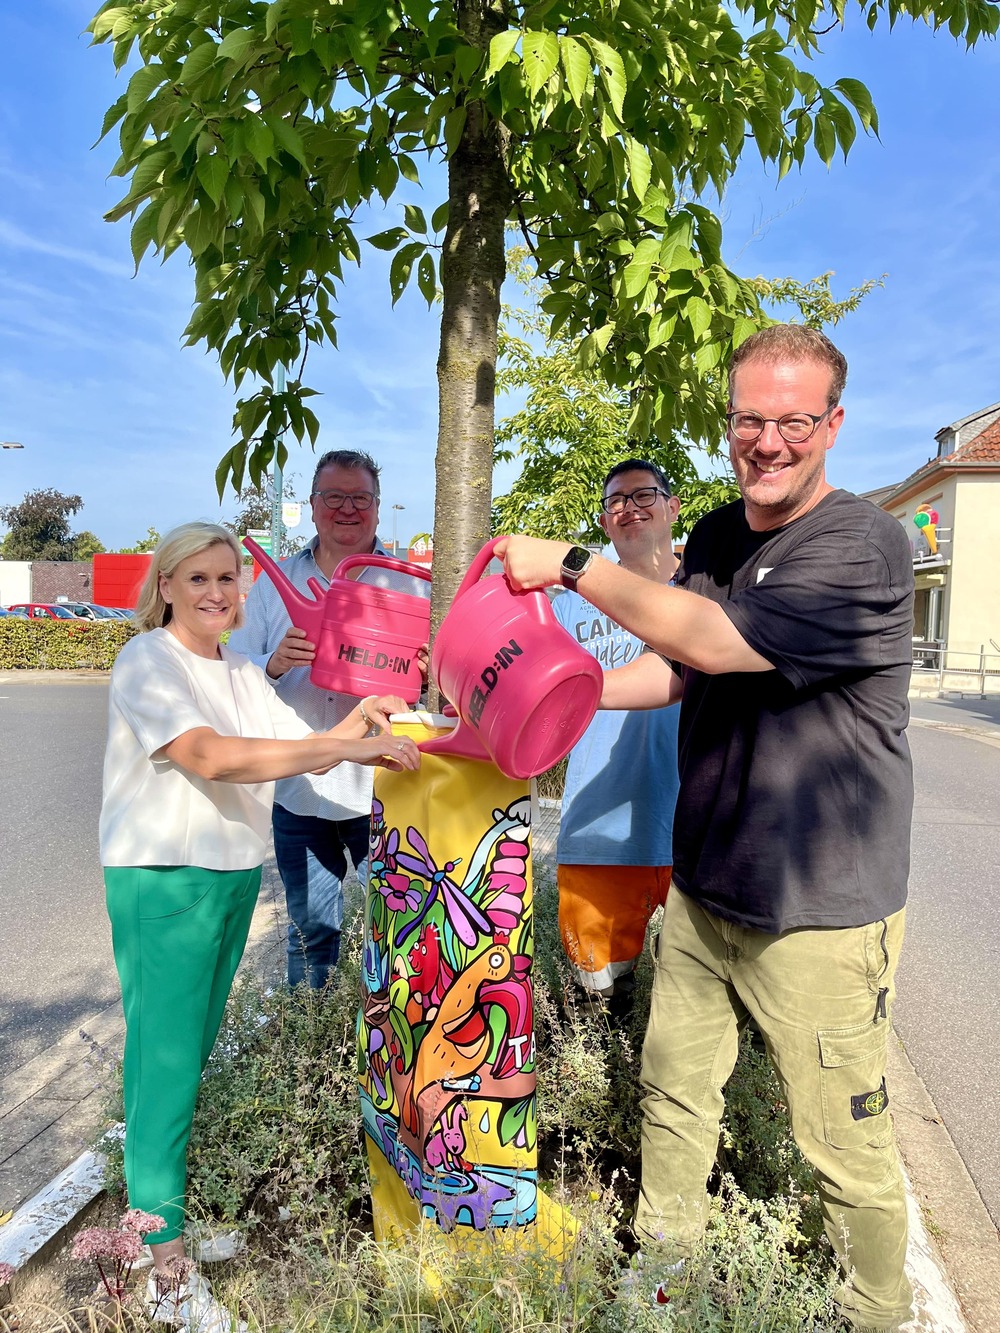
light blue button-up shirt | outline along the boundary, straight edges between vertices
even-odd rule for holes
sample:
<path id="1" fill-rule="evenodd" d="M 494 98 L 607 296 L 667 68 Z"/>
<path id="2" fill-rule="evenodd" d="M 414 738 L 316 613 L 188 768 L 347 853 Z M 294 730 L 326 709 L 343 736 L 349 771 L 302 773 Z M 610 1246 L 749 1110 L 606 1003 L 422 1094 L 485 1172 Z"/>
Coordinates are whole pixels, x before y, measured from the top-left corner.
<path id="1" fill-rule="evenodd" d="M 295 814 L 342 820 L 368 814 L 371 808 L 373 769 L 344 762 L 322 775 L 307 774 L 277 781 L 274 800 Z M 229 646 L 264 669 L 292 621 L 271 579 L 264 573 L 256 580 L 244 606 L 245 622 L 229 639 Z M 314 731 L 325 731 L 344 719 L 358 703 L 359 697 L 324 690 L 311 683 L 309 665 L 291 669 L 278 679 L 270 681 L 279 695 Z M 315 560 L 316 536 L 307 547 L 280 562 L 282 570 L 294 587 L 311 599 L 314 595 L 307 582 L 313 577 L 326 589 L 330 584 Z M 420 578 L 377 566 L 362 568 L 358 581 L 429 597 L 431 584 Z M 378 541 L 373 553 L 388 554 Z"/>

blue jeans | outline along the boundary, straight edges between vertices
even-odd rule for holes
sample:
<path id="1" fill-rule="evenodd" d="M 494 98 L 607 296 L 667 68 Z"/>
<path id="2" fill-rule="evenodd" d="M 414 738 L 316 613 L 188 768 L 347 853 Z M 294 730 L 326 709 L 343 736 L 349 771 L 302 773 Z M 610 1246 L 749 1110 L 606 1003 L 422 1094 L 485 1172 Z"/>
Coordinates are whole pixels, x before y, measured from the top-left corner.
<path id="1" fill-rule="evenodd" d="M 276 803 L 273 809 L 273 827 L 276 862 L 284 885 L 289 919 L 287 951 L 288 983 L 292 986 L 304 983 L 315 989 L 322 988 L 338 959 L 344 906 L 343 891 L 348 852 L 363 887 L 366 883 L 369 845 L 369 817 L 363 816 L 339 821 L 295 814 Z"/>

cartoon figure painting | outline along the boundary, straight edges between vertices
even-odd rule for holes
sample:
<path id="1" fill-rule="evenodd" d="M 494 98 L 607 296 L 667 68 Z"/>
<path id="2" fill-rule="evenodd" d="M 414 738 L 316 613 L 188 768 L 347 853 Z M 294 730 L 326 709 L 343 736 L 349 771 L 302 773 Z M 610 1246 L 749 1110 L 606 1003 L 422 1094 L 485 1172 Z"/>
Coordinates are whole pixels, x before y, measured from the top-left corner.
<path id="1" fill-rule="evenodd" d="M 426 755 L 419 775 L 378 772 L 373 811 L 361 1012 L 359 1016 L 359 1081 L 375 1200 L 376 1235 L 412 1226 L 423 1216 L 454 1233 L 525 1227 L 538 1219 L 535 1077 L 531 973 L 533 949 L 530 843 L 531 806 L 527 782 L 508 779 L 490 764 L 442 755 Z"/>

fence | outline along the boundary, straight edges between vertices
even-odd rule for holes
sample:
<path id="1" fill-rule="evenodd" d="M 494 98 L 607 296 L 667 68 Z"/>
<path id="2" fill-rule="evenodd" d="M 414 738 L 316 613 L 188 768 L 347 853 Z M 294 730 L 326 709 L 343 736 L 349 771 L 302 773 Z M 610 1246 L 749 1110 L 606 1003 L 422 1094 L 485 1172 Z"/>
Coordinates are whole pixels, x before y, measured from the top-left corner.
<path id="1" fill-rule="evenodd" d="M 960 651 L 950 648 L 946 642 L 933 642 L 915 641 L 913 645 L 913 671 L 911 683 L 913 687 L 934 691 L 939 695 L 950 693 L 977 695 L 984 698 L 989 694 L 1000 694 L 1000 644 L 991 638 L 988 645 L 981 645 L 979 651 Z"/>

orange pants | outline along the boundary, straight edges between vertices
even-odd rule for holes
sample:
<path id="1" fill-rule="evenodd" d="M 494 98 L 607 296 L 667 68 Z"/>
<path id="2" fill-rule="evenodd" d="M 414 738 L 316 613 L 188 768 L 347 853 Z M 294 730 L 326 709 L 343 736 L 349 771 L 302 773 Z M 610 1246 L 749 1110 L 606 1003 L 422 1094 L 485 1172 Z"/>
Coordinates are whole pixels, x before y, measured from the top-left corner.
<path id="1" fill-rule="evenodd" d="M 559 923 L 564 949 L 577 974 L 577 979 L 584 988 L 610 995 L 617 978 L 633 970 L 643 947 L 647 926 L 655 909 L 665 904 L 671 878 L 672 866 L 592 865 L 558 865 L 557 870 L 559 901 Z"/>

